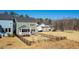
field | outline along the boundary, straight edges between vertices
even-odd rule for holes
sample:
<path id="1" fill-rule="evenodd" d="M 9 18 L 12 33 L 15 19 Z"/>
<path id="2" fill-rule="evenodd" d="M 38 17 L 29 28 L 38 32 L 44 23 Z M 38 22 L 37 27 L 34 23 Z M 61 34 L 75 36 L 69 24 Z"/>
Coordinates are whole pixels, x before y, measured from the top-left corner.
<path id="1" fill-rule="evenodd" d="M 44 32 L 38 33 L 34 35 L 32 35 L 28 37 L 23 37 L 24 39 L 29 41 L 34 42 L 29 46 L 20 40 L 19 38 L 15 37 L 8 37 L 0 38 L 0 47 L 1 49 L 8 48 L 12 49 L 19 48 L 25 49 L 24 48 L 32 49 L 30 48 L 35 49 L 39 49 L 37 48 L 42 49 L 40 48 L 46 49 L 50 49 L 48 48 L 53 49 L 66 49 L 64 48 L 69 49 L 74 49 L 79 48 L 79 31 L 66 31 L 62 32 L 59 31 L 55 32 Z"/>

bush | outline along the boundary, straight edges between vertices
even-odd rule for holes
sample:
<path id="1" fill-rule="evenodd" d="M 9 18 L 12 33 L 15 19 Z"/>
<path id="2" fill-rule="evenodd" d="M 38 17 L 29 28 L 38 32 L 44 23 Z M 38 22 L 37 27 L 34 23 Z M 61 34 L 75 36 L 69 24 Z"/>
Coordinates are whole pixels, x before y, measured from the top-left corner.
<path id="1" fill-rule="evenodd" d="M 14 37 L 16 35 L 14 34 L 8 34 L 8 37 Z"/>
<path id="2" fill-rule="evenodd" d="M 57 31 L 57 29 L 53 29 L 52 31 Z"/>
<path id="3" fill-rule="evenodd" d="M 1 38 L 2 38 L 1 34 L 0 37 Z"/>

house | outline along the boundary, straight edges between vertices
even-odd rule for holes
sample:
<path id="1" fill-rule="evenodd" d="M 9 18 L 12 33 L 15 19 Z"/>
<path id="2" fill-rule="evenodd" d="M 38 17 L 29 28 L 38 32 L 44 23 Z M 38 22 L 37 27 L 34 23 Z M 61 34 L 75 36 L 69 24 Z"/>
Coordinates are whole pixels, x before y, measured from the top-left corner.
<path id="1" fill-rule="evenodd" d="M 34 20 L 34 18 L 30 18 L 22 17 L 17 17 L 15 18 L 16 26 L 16 35 L 23 35 L 21 36 L 25 35 L 29 35 L 33 34 L 37 32 L 36 24 L 37 24 Z"/>
<path id="2" fill-rule="evenodd" d="M 46 26 L 42 27 L 43 31 L 46 32 L 51 31 L 51 27 L 50 29 L 49 25 L 44 25 Z"/>
<path id="3" fill-rule="evenodd" d="M 12 35 L 13 35 L 13 20 L 12 16 L 8 14 L 4 14 L 0 13 L 0 35 L 8 36 L 9 34 Z"/>
<path id="4" fill-rule="evenodd" d="M 46 25 L 44 24 L 38 24 L 37 26 L 37 30 L 38 32 L 42 32 L 43 30 L 42 26 L 43 27 Z"/>
<path id="5" fill-rule="evenodd" d="M 41 31 L 46 32 L 51 31 L 51 27 L 50 26 L 43 23 L 41 25 L 40 23 L 37 27 L 38 32 L 43 32 Z"/>

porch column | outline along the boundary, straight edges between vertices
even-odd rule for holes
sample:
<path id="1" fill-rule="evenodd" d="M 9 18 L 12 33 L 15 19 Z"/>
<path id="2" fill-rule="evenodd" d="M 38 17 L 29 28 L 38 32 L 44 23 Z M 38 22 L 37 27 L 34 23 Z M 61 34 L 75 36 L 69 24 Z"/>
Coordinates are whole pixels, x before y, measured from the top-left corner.
<path id="1" fill-rule="evenodd" d="M 31 31 L 31 27 L 30 30 L 30 34 L 32 34 Z"/>

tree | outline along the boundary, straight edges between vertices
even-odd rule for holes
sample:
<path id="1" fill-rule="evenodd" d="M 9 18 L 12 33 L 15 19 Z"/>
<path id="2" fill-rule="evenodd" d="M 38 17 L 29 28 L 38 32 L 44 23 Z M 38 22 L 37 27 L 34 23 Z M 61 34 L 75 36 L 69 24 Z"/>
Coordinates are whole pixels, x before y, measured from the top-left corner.
<path id="1" fill-rule="evenodd" d="M 15 12 L 10 12 L 10 14 L 14 19 L 16 16 L 20 16 Z"/>
<path id="2" fill-rule="evenodd" d="M 8 14 L 7 10 L 6 12 L 5 10 L 4 14 Z"/>
<path id="3" fill-rule="evenodd" d="M 10 12 L 10 15 L 17 15 L 17 13 L 15 12 Z"/>
<path id="4" fill-rule="evenodd" d="M 44 19 L 40 18 L 40 22 L 43 22 L 43 20 Z"/>
<path id="5" fill-rule="evenodd" d="M 3 33 L 4 31 L 3 27 L 0 25 L 0 32 Z"/>
<path id="6" fill-rule="evenodd" d="M 38 22 L 39 24 L 43 23 L 44 20 L 42 18 L 38 18 Z"/>
<path id="7" fill-rule="evenodd" d="M 48 24 L 52 25 L 50 24 L 52 24 L 52 20 L 50 18 L 48 21 Z"/>
<path id="8" fill-rule="evenodd" d="M 76 22 L 74 26 L 74 30 L 79 30 L 79 20 L 75 20 Z"/>
<path id="9" fill-rule="evenodd" d="M 56 31 L 57 29 L 57 22 L 55 22 L 54 25 L 54 30 L 52 31 Z"/>
<path id="10" fill-rule="evenodd" d="M 26 14 L 25 17 L 28 18 L 30 17 Z"/>
<path id="11" fill-rule="evenodd" d="M 45 18 L 45 24 L 50 24 L 48 23 L 49 19 L 47 18 Z"/>
<path id="12" fill-rule="evenodd" d="M 40 22 L 37 22 L 37 24 L 40 24 Z"/>
<path id="13" fill-rule="evenodd" d="M 20 17 L 24 17 L 24 15 L 20 15 Z"/>
<path id="14" fill-rule="evenodd" d="M 59 20 L 57 26 L 59 30 L 64 31 L 64 25 L 62 20 Z"/>

